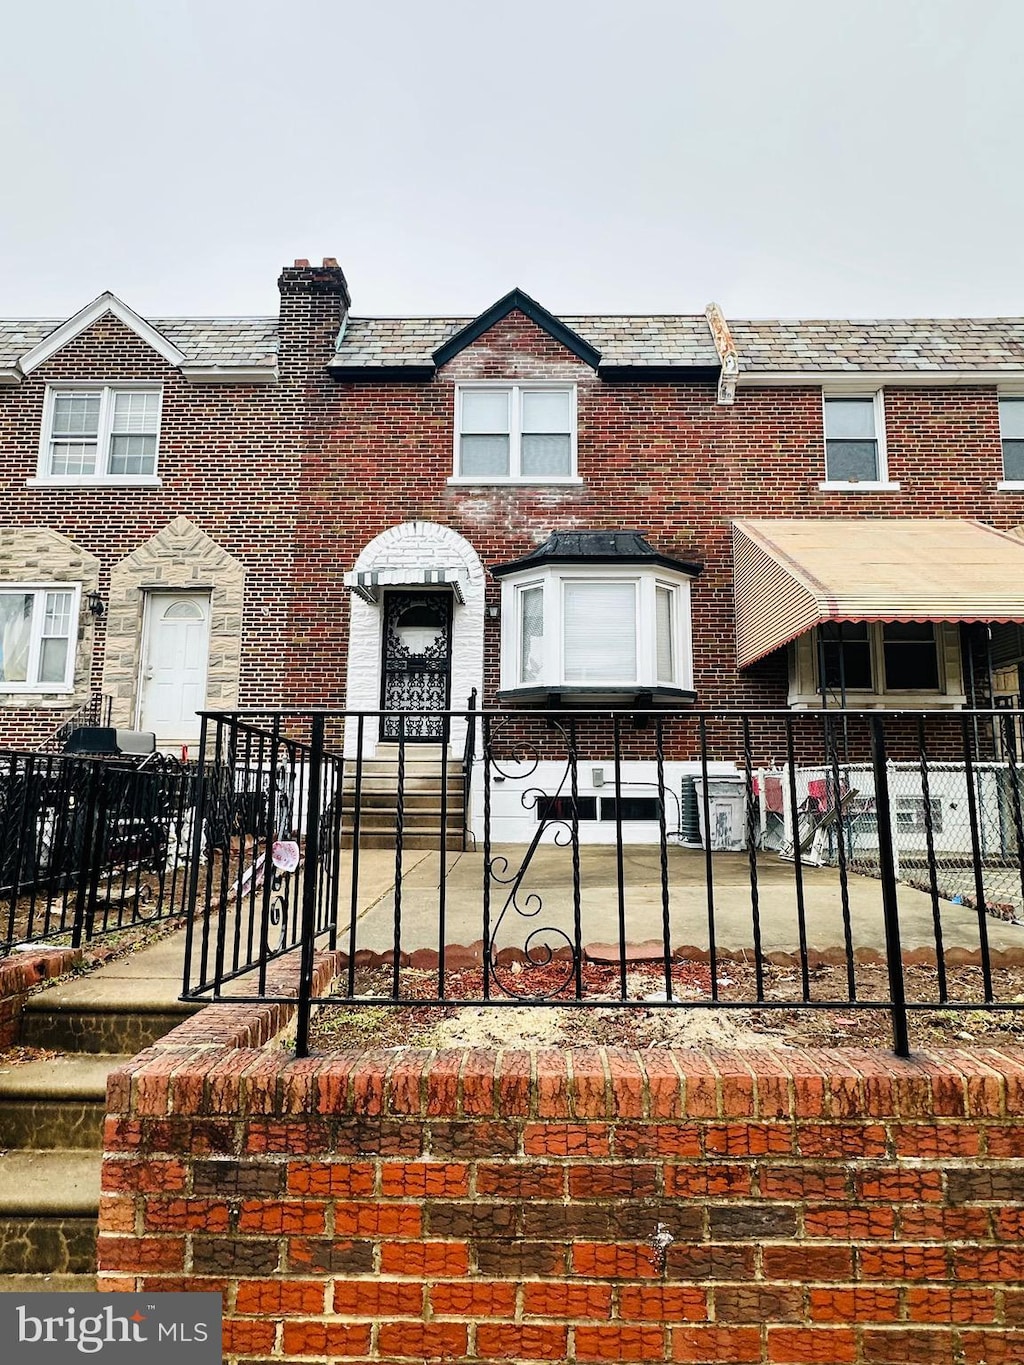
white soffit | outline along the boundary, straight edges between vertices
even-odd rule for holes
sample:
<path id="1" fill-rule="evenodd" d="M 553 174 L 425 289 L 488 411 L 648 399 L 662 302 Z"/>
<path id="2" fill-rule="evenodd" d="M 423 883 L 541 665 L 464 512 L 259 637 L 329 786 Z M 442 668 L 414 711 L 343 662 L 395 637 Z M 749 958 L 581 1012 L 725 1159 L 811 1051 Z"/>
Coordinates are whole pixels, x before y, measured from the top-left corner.
<path id="1" fill-rule="evenodd" d="M 186 361 L 185 355 L 165 337 L 132 309 L 110 292 L 105 292 L 63 323 L 19 359 L 19 370 L 26 376 L 43 364 L 67 344 L 105 315 L 112 314 L 171 365 L 177 367 L 182 366 Z"/>

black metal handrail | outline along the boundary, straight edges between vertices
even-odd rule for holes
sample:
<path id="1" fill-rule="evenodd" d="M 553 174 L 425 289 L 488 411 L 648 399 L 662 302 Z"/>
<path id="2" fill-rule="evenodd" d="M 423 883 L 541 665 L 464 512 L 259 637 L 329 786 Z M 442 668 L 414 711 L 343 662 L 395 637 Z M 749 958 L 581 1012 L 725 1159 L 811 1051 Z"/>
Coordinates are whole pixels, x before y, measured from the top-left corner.
<path id="1" fill-rule="evenodd" d="M 41 752 L 54 753 L 61 752 L 75 728 L 84 726 L 109 727 L 112 713 L 113 697 L 107 694 L 93 692 L 88 701 L 66 718 L 61 724 L 41 745 Z"/>
<path id="2" fill-rule="evenodd" d="M 464 800 L 463 808 L 464 814 L 462 829 L 463 849 L 469 847 L 469 833 L 468 812 L 470 808 L 472 796 L 472 780 L 473 768 L 476 755 L 476 726 L 478 691 L 475 687 L 471 689 L 467 704 L 466 723 L 462 765 Z"/>
<path id="3" fill-rule="evenodd" d="M 202 776 L 197 802 L 211 851 L 203 876 L 194 856 L 189 897 L 193 915 L 183 994 L 197 998 L 267 999 L 267 962 L 295 951 L 299 970 L 299 1051 L 307 1047 L 310 1010 L 333 1004 L 570 1004 L 580 1006 L 881 1009 L 891 1013 L 895 1049 L 905 1055 L 913 1010 L 1020 1009 L 1003 983 L 992 943 L 1024 947 L 1024 841 L 1017 711 L 854 712 L 601 710 L 515 711 L 476 707 L 474 695 L 466 710 L 440 713 L 445 740 L 454 721 L 465 724 L 463 810 L 456 818 L 443 751 L 437 797 L 403 713 L 392 713 L 398 756 L 390 769 L 372 756 L 382 712 L 298 711 L 208 713 L 203 717 Z M 318 944 L 344 953 L 342 975 L 329 994 L 313 996 L 313 951 Z M 676 817 L 683 780 L 696 782 L 701 848 L 687 848 Z M 825 957 L 842 967 L 843 985 L 823 996 L 815 974 Z M 729 988 L 728 963 L 750 962 L 753 987 L 743 998 Z M 482 941 L 478 970 L 451 966 L 451 947 Z M 634 964 L 641 937 L 660 979 L 660 999 Z M 905 974 L 909 953 L 932 962 L 933 977 Z M 871 956 L 886 969 L 887 986 L 864 985 Z M 793 988 L 778 983 L 780 958 L 790 964 Z M 449 844 L 452 821 L 462 846 Z"/>

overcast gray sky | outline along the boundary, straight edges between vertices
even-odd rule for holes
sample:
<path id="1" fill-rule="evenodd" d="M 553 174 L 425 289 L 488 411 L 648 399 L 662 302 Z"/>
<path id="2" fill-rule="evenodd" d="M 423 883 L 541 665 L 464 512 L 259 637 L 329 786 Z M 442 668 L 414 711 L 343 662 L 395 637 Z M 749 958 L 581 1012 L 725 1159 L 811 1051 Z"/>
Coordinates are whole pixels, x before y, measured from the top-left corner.
<path id="1" fill-rule="evenodd" d="M 277 268 L 297 256 L 336 255 L 347 273 L 357 313 L 476 313 L 516 284 L 557 312 L 696 312 L 713 298 L 732 316 L 1024 315 L 1023 0 L 627 0 L 518 0 L 509 6 L 462 0 L 349 2 L 345 0 L 0 0 L 0 317 L 65 316 L 108 287 L 145 315 L 275 312 Z"/>

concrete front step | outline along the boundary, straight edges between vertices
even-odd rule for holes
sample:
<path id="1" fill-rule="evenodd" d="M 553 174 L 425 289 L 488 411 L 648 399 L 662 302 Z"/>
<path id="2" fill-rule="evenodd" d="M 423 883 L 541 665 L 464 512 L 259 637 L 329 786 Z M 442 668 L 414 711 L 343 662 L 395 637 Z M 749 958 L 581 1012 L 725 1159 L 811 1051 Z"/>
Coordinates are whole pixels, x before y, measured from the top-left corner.
<path id="1" fill-rule="evenodd" d="M 439 849 L 441 841 L 441 831 L 438 827 L 430 830 L 415 829 L 411 830 L 407 828 L 403 833 L 402 845 L 405 850 Z M 359 844 L 361 848 L 379 848 L 394 849 L 396 842 L 395 831 L 393 827 L 379 830 L 360 828 Z M 463 847 L 463 838 L 461 830 L 448 830 L 444 844 L 447 849 L 461 851 Z M 341 847 L 350 849 L 353 845 L 352 832 L 344 832 L 341 837 Z"/>
<path id="2" fill-rule="evenodd" d="M 368 809 L 396 809 L 399 792 L 393 787 L 381 787 L 370 789 L 364 787 L 360 793 L 360 808 L 364 811 Z M 440 807 L 442 793 L 440 787 L 413 791 L 403 790 L 403 804 L 407 810 L 431 809 Z M 447 798 L 449 807 L 456 806 L 461 808 L 463 801 L 462 788 L 448 788 Z M 342 810 L 350 814 L 355 808 L 355 790 L 342 793 Z"/>
<path id="3" fill-rule="evenodd" d="M 100 1151 L 65 1150 L 57 1151 L 8 1151 L 0 1164 L 0 1274 L 52 1273 L 86 1274 L 95 1268 L 97 1227 L 102 1157 Z"/>
<path id="4" fill-rule="evenodd" d="M 109 1073 L 130 1059 L 130 1054 L 86 1054 L 29 1063 L 0 1072 L 0 1146 L 8 1148 L 58 1149 L 62 1148 L 101 1149 L 105 1103 L 106 1080 Z"/>
<path id="5" fill-rule="evenodd" d="M 461 798 L 465 787 L 461 776 L 449 775 L 446 781 L 441 775 L 419 775 L 407 773 L 403 776 L 402 791 L 407 797 L 423 794 L 439 793 L 444 787 L 451 796 Z M 398 773 L 363 775 L 360 785 L 360 793 L 364 798 L 370 794 L 393 794 L 398 792 Z M 352 804 L 356 789 L 356 778 L 352 776 L 344 779 L 342 787 L 342 804 Z"/>
<path id="6" fill-rule="evenodd" d="M 88 1289 L 95 1288 L 97 1229 L 98 1210 L 83 1216 L 0 1216 L 0 1276 L 9 1274 L 46 1276 L 54 1274 L 92 1276 L 93 1282 L 83 1287 Z"/>
<path id="7" fill-rule="evenodd" d="M 442 824 L 440 807 L 436 809 L 404 811 L 402 825 L 405 832 L 422 832 L 435 829 L 440 831 Z M 393 810 L 363 810 L 360 814 L 360 832 L 387 830 L 394 835 L 397 829 L 397 811 Z M 462 830 L 465 815 L 461 810 L 449 808 L 445 824 L 449 831 Z M 354 819 L 342 827 L 350 834 L 354 828 Z"/>
<path id="8" fill-rule="evenodd" d="M 67 1052 L 134 1054 L 153 1044 L 201 1007 L 165 1002 L 147 1005 L 141 1002 L 97 1002 L 58 1001 L 48 992 L 42 992 L 27 1003 L 22 1015 L 20 1041 L 25 1046 L 49 1048 Z"/>
<path id="9" fill-rule="evenodd" d="M 65 1274 L 39 1272 L 32 1274 L 0 1274 L 0 1293 L 11 1293 L 48 1292 L 71 1293 L 95 1292 L 97 1282 L 95 1273 Z"/>

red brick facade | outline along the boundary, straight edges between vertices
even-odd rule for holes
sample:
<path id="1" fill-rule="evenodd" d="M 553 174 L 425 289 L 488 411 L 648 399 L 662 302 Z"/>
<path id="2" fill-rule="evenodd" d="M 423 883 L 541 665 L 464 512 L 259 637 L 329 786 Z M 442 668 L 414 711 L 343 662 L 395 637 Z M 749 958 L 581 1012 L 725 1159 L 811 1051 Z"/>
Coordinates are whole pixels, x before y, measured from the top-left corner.
<path id="1" fill-rule="evenodd" d="M 913 1361 L 1006 1365 L 1024 1358 L 1022 1130 L 1022 1056 L 998 1049 L 919 1054 L 910 1062 L 857 1050 L 723 1053 L 606 1051 L 345 1053 L 296 1061 L 279 1052 L 249 1051 L 281 1023 L 268 1007 L 260 1029 L 243 1007 L 212 1007 L 110 1079 L 100 1224 L 100 1289 L 215 1290 L 224 1294 L 225 1360 L 625 1361 L 798 1365 L 815 1361 L 892 1365 Z"/>
<path id="2" fill-rule="evenodd" d="M 735 663 L 730 526 L 733 517 L 975 517 L 1005 529 L 1024 521 L 1024 494 L 996 490 L 1002 474 L 997 389 L 994 384 L 884 388 L 889 475 L 899 490 L 843 494 L 818 489 L 825 472 L 820 384 L 739 387 L 734 405 L 720 405 L 713 380 L 605 380 L 522 312 L 511 312 L 426 380 L 336 381 L 326 370 L 349 299 L 339 270 L 296 265 L 282 276 L 277 383 L 191 384 L 115 317 L 102 318 L 18 384 L 0 388 L 0 450 L 8 526 L 44 526 L 59 531 L 101 559 L 99 590 L 105 596 L 110 566 L 180 515 L 190 519 L 245 567 L 239 702 L 244 706 L 345 704 L 350 602 L 343 578 L 367 543 L 389 527 L 415 520 L 435 522 L 463 534 L 488 567 L 522 556 L 554 529 L 638 529 L 662 553 L 705 562 L 693 589 L 694 672 L 698 706 L 785 705 L 785 651 L 740 672 Z M 578 485 L 541 487 L 451 485 L 456 383 L 469 379 L 539 379 L 572 381 L 578 395 Z M 150 379 L 164 385 L 158 488 L 28 487 L 38 457 L 45 385 L 52 381 Z M 20 700 L 0 707 L 0 742 L 36 743 L 54 730 L 69 709 L 55 700 L 40 708 Z M 499 626 L 485 631 L 486 700 L 497 690 Z M 105 633 L 97 624 L 90 691 L 102 688 Z M 498 584 L 491 581 L 487 602 L 498 603 Z"/>

